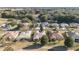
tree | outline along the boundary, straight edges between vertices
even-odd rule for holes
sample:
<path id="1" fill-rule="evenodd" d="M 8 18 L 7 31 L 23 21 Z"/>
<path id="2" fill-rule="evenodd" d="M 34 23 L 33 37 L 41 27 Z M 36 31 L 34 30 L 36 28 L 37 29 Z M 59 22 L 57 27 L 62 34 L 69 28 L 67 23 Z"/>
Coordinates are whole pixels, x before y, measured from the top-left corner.
<path id="1" fill-rule="evenodd" d="M 33 15 L 28 15 L 26 16 L 29 20 L 34 21 L 35 19 Z"/>
<path id="2" fill-rule="evenodd" d="M 48 44 L 49 39 L 48 38 L 45 34 L 41 39 L 41 42 L 40 40 L 41 45 L 45 45 Z"/>
<path id="3" fill-rule="evenodd" d="M 43 31 L 43 27 L 41 23 L 40 25 L 40 31 L 42 32 Z"/>
<path id="4" fill-rule="evenodd" d="M 74 44 L 74 42 L 72 38 L 70 37 L 66 37 L 66 38 L 64 43 L 66 47 L 72 47 Z"/>
<path id="5" fill-rule="evenodd" d="M 23 23 L 27 22 L 30 23 L 32 21 L 28 18 L 26 17 L 22 19 L 21 22 Z"/>
<path id="6" fill-rule="evenodd" d="M 46 14 L 40 14 L 39 17 L 41 22 L 44 22 L 48 21 L 48 15 Z"/>
<path id="7" fill-rule="evenodd" d="M 35 33 L 34 30 L 31 35 L 32 38 L 32 40 Z"/>

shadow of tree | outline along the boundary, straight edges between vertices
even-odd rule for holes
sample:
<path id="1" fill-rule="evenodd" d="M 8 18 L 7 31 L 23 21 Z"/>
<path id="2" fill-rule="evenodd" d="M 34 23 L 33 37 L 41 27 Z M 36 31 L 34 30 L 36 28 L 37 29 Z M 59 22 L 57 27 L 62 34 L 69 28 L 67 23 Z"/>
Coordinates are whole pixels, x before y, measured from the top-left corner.
<path id="1" fill-rule="evenodd" d="M 63 46 L 58 46 L 56 47 L 54 47 L 47 50 L 49 51 L 67 51 L 67 47 Z"/>
<path id="2" fill-rule="evenodd" d="M 75 50 L 75 51 L 79 51 L 79 48 Z"/>
<path id="3" fill-rule="evenodd" d="M 22 49 L 26 50 L 37 49 L 42 47 L 42 45 L 38 44 L 34 44 L 32 45 L 31 45 Z"/>

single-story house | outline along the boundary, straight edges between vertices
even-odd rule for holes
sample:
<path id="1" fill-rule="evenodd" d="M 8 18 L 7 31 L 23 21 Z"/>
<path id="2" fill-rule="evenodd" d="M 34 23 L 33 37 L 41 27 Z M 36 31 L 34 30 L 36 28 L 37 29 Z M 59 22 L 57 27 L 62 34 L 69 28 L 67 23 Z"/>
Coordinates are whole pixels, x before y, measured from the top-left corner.
<path id="1" fill-rule="evenodd" d="M 16 38 L 17 41 L 19 41 L 23 39 L 28 40 L 28 41 L 31 40 L 31 35 L 32 31 L 28 31 L 24 32 L 19 32 L 18 36 Z"/>
<path id="2" fill-rule="evenodd" d="M 53 38 L 53 40 L 57 40 L 64 39 L 63 35 L 57 32 L 52 32 L 54 33 L 49 33 L 49 36 L 48 36 L 51 41 Z"/>
<path id="3" fill-rule="evenodd" d="M 50 25 L 59 27 L 59 24 L 55 23 L 51 23 Z"/>
<path id="4" fill-rule="evenodd" d="M 5 31 L 4 30 L 3 35 L 7 36 L 5 35 L 12 35 L 13 38 L 16 38 L 18 36 L 19 32 L 20 31 Z"/>
<path id="5" fill-rule="evenodd" d="M 54 19 L 54 16 L 51 16 L 49 13 L 48 18 L 50 20 Z"/>
<path id="6" fill-rule="evenodd" d="M 35 30 L 38 31 L 40 30 L 40 27 L 36 27 Z M 46 28 L 47 27 L 43 27 L 44 31 Z"/>
<path id="7" fill-rule="evenodd" d="M 55 23 L 51 23 L 50 25 L 54 27 L 53 28 L 59 29 L 59 24 Z"/>
<path id="8" fill-rule="evenodd" d="M 34 40 L 38 40 L 44 35 L 46 35 L 45 31 L 40 32 L 38 31 L 34 34 L 33 38 L 33 42 Z"/>
<path id="9" fill-rule="evenodd" d="M 16 39 L 17 35 L 18 37 L 19 31 L 5 31 L 5 33 L 9 33 L 14 37 L 12 38 Z"/>
<path id="10" fill-rule="evenodd" d="M 60 26 L 62 28 L 64 28 L 70 26 L 66 23 L 61 23 Z"/>
<path id="11" fill-rule="evenodd" d="M 37 23 L 35 24 L 39 27 L 41 23 Z"/>
<path id="12" fill-rule="evenodd" d="M 18 34 L 19 33 L 12 32 L 8 32 L 10 31 L 6 32 L 8 31 L 4 32 L 4 33 L 1 37 L 1 41 L 5 43 L 11 42 L 15 40 L 15 39 Z"/>
<path id="13" fill-rule="evenodd" d="M 61 31 L 66 32 L 67 30 L 67 28 L 60 28 L 59 31 Z"/>
<path id="14" fill-rule="evenodd" d="M 9 38 L 9 39 L 13 41 L 14 40 L 21 41 L 19 40 L 24 39 L 30 40 L 31 39 L 31 35 L 32 31 L 21 32 L 19 31 L 3 31 L 5 32 L 1 35 L 2 39 L 4 39 Z M 13 39 L 13 40 L 12 40 L 12 39 Z"/>
<path id="15" fill-rule="evenodd" d="M 68 36 L 72 38 L 73 39 L 75 39 L 73 40 L 79 42 L 79 33 L 77 32 L 68 32 Z"/>
<path id="16" fill-rule="evenodd" d="M 48 26 L 48 22 L 41 22 L 42 26 L 44 27 Z"/>
<path id="17" fill-rule="evenodd" d="M 79 26 L 79 24 L 77 23 L 70 23 L 70 27 L 75 27 Z"/>
<path id="18" fill-rule="evenodd" d="M 7 25 L 7 23 L 0 23 L 0 27 L 1 27 L 5 28 Z"/>

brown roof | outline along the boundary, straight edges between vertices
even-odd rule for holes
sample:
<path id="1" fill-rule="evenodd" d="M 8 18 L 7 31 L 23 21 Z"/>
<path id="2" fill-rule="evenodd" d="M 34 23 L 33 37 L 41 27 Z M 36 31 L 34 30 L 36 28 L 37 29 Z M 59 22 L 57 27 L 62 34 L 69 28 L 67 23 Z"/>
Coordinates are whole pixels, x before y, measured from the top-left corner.
<path id="1" fill-rule="evenodd" d="M 49 38 L 52 39 L 63 39 L 64 38 L 62 34 L 58 33 L 51 33 L 50 35 L 49 33 Z"/>

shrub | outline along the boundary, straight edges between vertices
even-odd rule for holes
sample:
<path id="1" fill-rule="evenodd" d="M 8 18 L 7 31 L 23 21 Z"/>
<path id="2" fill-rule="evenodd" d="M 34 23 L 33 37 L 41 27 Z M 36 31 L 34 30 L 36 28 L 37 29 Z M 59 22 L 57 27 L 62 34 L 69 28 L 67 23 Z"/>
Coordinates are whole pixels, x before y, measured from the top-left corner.
<path id="1" fill-rule="evenodd" d="M 64 43 L 66 47 L 72 47 L 74 44 L 74 42 L 72 38 L 70 37 L 66 37 L 66 38 Z"/>
<path id="2" fill-rule="evenodd" d="M 41 45 L 45 45 L 48 44 L 49 39 L 48 38 L 45 34 L 41 39 L 40 43 L 41 41 Z"/>

